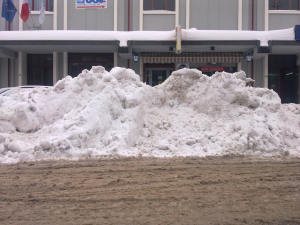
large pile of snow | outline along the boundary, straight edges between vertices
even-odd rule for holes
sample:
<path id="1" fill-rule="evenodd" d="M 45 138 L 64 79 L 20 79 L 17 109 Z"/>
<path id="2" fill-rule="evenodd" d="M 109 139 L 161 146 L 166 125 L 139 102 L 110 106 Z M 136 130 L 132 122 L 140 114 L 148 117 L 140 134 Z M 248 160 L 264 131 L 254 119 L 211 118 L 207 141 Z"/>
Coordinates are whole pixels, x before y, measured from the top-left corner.
<path id="1" fill-rule="evenodd" d="M 0 163 L 14 163 L 21 161 L 43 159 L 58 159 L 62 158 L 73 159 L 98 156 L 154 156 L 158 157 L 171 156 L 201 156 L 212 155 L 241 154 L 255 156 L 276 156 L 285 154 L 300 157 L 300 106 L 295 104 L 282 105 L 278 96 L 274 91 L 264 88 L 254 88 L 246 85 L 251 79 L 247 78 L 243 71 L 231 74 L 223 72 L 218 72 L 209 77 L 194 69 L 183 69 L 175 72 L 162 84 L 155 87 L 151 87 L 141 82 L 139 76 L 129 69 L 121 68 L 113 68 L 109 73 L 99 66 L 83 72 L 75 78 L 67 77 L 57 82 L 53 88 L 37 88 L 17 93 L 13 95 L 0 97 Z"/>

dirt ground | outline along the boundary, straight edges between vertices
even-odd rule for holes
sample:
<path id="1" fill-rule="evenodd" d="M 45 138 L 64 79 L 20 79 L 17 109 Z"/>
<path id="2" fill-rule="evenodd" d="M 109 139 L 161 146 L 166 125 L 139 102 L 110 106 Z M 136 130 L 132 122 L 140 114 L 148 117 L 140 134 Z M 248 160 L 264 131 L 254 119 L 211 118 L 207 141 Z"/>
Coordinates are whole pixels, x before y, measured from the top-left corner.
<path id="1" fill-rule="evenodd" d="M 20 163 L 13 165 L 0 165 L 0 225 L 27 224 L 175 224 L 271 224 L 289 225 L 300 224 L 300 159 L 284 158 L 270 159 L 266 160 L 232 156 L 225 157 L 209 157 L 201 158 L 195 157 L 183 158 L 130 158 L 88 159 L 77 161 L 52 161 Z"/>

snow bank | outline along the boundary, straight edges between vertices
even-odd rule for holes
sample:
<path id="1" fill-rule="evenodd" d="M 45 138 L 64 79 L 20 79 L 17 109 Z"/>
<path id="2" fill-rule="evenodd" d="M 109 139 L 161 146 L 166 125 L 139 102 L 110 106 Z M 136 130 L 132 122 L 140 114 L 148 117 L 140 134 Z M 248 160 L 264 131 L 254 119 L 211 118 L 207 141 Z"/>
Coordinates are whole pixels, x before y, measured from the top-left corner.
<path id="1" fill-rule="evenodd" d="M 44 89 L 40 88 L 32 89 L 9 96 L 0 97 L 0 163 L 15 163 L 21 161 L 45 159 L 58 159 L 62 158 L 73 159 L 108 155 L 113 156 L 121 155 L 126 156 L 197 156 L 235 154 L 240 154 L 258 156 L 275 156 L 285 154 L 300 156 L 300 106 L 295 104 L 281 105 L 278 95 L 270 89 L 249 87 L 245 84 L 252 81 L 241 71 L 233 74 L 222 72 L 209 77 L 194 69 L 183 69 L 175 72 L 161 85 L 152 87 L 140 82 L 140 78 L 132 70 L 123 68 L 114 68 L 109 72 L 105 71 L 103 67 L 93 67 L 90 71 L 85 70 L 75 78 L 67 77 L 57 82 L 53 88 Z"/>

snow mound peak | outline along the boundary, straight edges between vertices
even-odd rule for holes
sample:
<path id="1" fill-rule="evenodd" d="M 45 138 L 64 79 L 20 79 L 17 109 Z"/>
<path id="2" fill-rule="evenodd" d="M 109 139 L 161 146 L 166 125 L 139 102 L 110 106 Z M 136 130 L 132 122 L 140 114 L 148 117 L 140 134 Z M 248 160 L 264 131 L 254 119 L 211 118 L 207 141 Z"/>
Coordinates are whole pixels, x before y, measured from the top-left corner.
<path id="1" fill-rule="evenodd" d="M 300 109 L 299 105 L 293 104 L 286 106 L 282 105 L 278 96 L 274 91 L 263 88 L 254 88 L 247 85 L 253 81 L 242 71 L 233 74 L 222 72 L 218 72 L 209 77 L 194 69 L 183 69 L 176 71 L 162 84 L 155 87 L 151 87 L 141 82 L 139 77 L 133 70 L 117 67 L 108 72 L 100 65 L 89 70 L 85 70 L 75 78 L 69 76 L 59 81 L 51 89 L 36 89 L 18 93 L 7 97 L 0 97 L 0 163 L 15 163 L 19 161 L 66 158 L 71 159 L 109 155 L 138 156 L 197 156 L 235 154 L 239 154 L 263 156 L 271 156 L 289 153 L 294 156 L 300 156 L 300 136 L 299 121 Z"/>

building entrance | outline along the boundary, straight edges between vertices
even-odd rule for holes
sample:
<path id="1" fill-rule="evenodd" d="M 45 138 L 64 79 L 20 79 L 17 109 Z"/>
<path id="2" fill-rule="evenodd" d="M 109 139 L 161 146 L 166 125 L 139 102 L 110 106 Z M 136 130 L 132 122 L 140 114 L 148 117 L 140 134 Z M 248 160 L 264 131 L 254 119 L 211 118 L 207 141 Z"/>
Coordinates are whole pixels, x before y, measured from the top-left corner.
<path id="1" fill-rule="evenodd" d="M 150 68 L 146 69 L 146 83 L 151 86 L 155 86 L 160 84 L 164 82 L 171 74 L 173 72 L 173 68 Z"/>
<path id="2" fill-rule="evenodd" d="M 109 71 L 113 68 L 114 64 L 114 57 L 113 53 L 69 53 L 68 56 L 68 74 L 73 77 L 75 77 L 81 73 L 84 69 L 88 69 L 89 70 L 94 66 L 102 66 L 106 69 L 105 70 Z"/>
<path id="3" fill-rule="evenodd" d="M 51 54 L 28 54 L 27 57 L 27 84 L 30 85 L 39 85 L 52 86 L 53 84 L 53 55 Z"/>
<path id="4" fill-rule="evenodd" d="M 299 68 L 296 64 L 296 56 L 292 55 L 269 55 L 269 66 L 268 71 L 269 69 L 268 80 L 268 88 L 274 90 L 278 94 L 281 99 L 281 103 L 299 103 L 298 95 L 299 85 L 299 76 L 298 74 Z"/>

